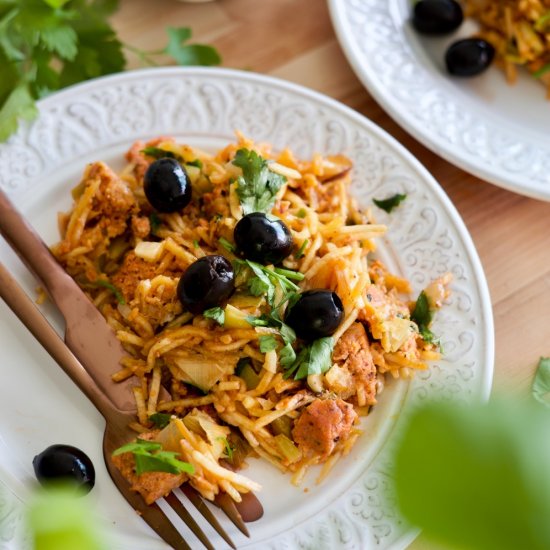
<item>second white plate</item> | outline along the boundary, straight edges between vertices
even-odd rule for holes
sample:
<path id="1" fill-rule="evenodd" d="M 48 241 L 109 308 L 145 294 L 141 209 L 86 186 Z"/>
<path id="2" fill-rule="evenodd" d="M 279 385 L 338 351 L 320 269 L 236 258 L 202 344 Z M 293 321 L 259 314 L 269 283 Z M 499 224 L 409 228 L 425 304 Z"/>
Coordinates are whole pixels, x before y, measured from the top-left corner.
<path id="1" fill-rule="evenodd" d="M 502 73 L 494 67 L 482 75 L 471 79 L 451 78 L 444 69 L 444 53 L 448 44 L 458 38 L 471 35 L 476 26 L 467 20 L 454 35 L 443 38 L 426 38 L 415 32 L 409 21 L 412 3 L 408 0 L 328 0 L 336 33 L 352 67 L 365 86 L 381 106 L 409 133 L 433 151 L 457 166 L 494 184 L 524 195 L 550 201 L 550 102 L 546 101 L 544 87 L 527 74 L 521 74 L 516 86 L 507 85 Z"/>

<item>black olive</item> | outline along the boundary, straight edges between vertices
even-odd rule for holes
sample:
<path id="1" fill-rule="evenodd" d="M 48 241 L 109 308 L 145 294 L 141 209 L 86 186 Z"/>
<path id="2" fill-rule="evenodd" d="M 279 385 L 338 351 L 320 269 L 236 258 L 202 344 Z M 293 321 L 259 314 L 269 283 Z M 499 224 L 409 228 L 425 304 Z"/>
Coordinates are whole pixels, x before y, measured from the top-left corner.
<path id="1" fill-rule="evenodd" d="M 285 322 L 295 331 L 297 336 L 305 340 L 313 340 L 332 335 L 341 323 L 344 314 L 343 305 L 338 295 L 333 291 L 320 289 L 318 290 L 310 290 L 303 292 L 298 300 L 285 316 Z"/>
<path id="2" fill-rule="evenodd" d="M 234 289 L 234 271 L 230 262 L 221 255 L 210 255 L 198 259 L 189 266 L 180 279 L 177 290 L 178 296 L 182 304 L 191 312 L 195 314 L 201 313 L 207 309 L 218 306 L 231 295 Z"/>
<path id="3" fill-rule="evenodd" d="M 463 22 L 463 12 L 459 3 L 454 0 L 420 0 L 415 4 L 413 13 L 412 22 L 415 29 L 421 33 L 434 35 L 445 34 L 449 33 L 457 29 Z"/>
<path id="4" fill-rule="evenodd" d="M 186 206 L 191 200 L 192 190 L 190 179 L 185 169 L 176 159 L 170 158 L 162 158 L 153 162 L 148 168 L 144 176 L 144 191 L 147 199 L 152 206 L 160 212 L 168 213 L 180 210 Z"/>
<path id="5" fill-rule="evenodd" d="M 236 225 L 234 231 L 234 236 L 235 242 L 238 248 L 247 259 L 258 262 L 262 264 L 278 264 L 292 252 L 293 244 L 292 236 L 289 229 L 281 220 L 272 218 L 263 213 L 255 212 L 244 216 Z"/>
<path id="6" fill-rule="evenodd" d="M 93 488 L 95 481 L 95 470 L 92 462 L 88 456 L 81 450 L 73 446 L 61 444 L 55 444 L 47 448 L 42 452 L 34 457 L 33 462 L 34 471 L 39 482 L 43 485 L 47 485 L 53 482 L 69 481 L 75 484 L 86 492 L 88 492 Z"/>
<path id="7" fill-rule="evenodd" d="M 445 57 L 446 66 L 449 73 L 456 76 L 474 76 L 479 74 L 488 68 L 494 58 L 495 50 L 493 46 L 488 42 L 482 39 L 476 38 L 470 38 L 454 42 L 447 50 Z"/>

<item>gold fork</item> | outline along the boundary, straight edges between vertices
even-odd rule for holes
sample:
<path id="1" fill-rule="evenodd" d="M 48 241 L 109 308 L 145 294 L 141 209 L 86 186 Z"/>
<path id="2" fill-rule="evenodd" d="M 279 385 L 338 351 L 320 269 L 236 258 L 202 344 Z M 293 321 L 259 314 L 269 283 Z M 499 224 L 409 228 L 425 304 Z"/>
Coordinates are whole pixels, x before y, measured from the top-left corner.
<path id="1" fill-rule="evenodd" d="M 103 454 L 108 471 L 113 481 L 121 493 L 128 502 L 160 537 L 175 549 L 191 549 L 183 537 L 157 504 L 147 505 L 140 495 L 130 490 L 129 484 L 112 462 L 112 454 L 114 450 L 134 439 L 137 435 L 127 426 L 133 419 L 133 414 L 117 410 L 65 344 L 4 266 L 0 262 L 0 296 L 79 388 L 90 400 L 106 420 L 106 427 L 103 440 Z M 207 549 L 215 549 L 200 527 L 188 512 L 183 504 L 173 492 L 164 499 L 193 532 Z M 212 513 L 191 487 L 185 484 L 184 491 L 201 507 L 200 511 L 206 519 L 231 547 L 236 547 Z"/>
<path id="2" fill-rule="evenodd" d="M 5 192 L 0 189 L 0 232 L 12 248 L 32 272 L 40 279 L 65 320 L 65 342 L 80 364 L 88 373 L 101 391 L 115 407 L 119 411 L 128 413 L 135 410 L 135 404 L 129 380 L 121 383 L 114 384 L 109 376 L 119 367 L 120 359 L 125 355 L 124 351 L 114 332 L 97 309 L 82 291 L 71 277 L 66 273 L 36 232 L 12 204 Z M 217 497 L 215 503 L 244 535 L 250 536 L 244 522 L 254 521 L 262 517 L 263 513 L 262 505 L 252 492 L 243 495 L 243 502 L 238 504 L 223 495 Z M 197 509 L 214 528 L 223 536 L 223 530 L 210 510 L 196 491 L 186 484 L 181 489 Z M 22 291 L 21 301 L 27 297 Z"/>

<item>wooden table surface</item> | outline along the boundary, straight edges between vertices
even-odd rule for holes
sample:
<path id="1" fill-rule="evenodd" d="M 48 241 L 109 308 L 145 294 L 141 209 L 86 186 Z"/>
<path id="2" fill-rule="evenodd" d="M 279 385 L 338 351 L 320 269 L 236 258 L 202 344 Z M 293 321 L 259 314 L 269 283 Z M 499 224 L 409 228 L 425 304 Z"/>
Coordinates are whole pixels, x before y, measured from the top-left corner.
<path id="1" fill-rule="evenodd" d="M 161 48 L 166 44 L 165 27 L 189 26 L 193 30 L 193 41 L 214 45 L 222 55 L 224 67 L 246 69 L 292 81 L 323 93 L 351 107 L 390 133 L 427 167 L 451 199 L 464 221 L 474 241 L 487 277 L 491 295 L 495 323 L 496 353 L 493 392 L 528 393 L 538 357 L 550 355 L 550 339 L 543 315 L 550 310 L 550 239 L 550 204 L 521 196 L 490 184 L 467 173 L 435 155 L 397 125 L 375 101 L 353 73 L 335 36 L 325 0 L 217 0 L 205 3 L 185 3 L 173 0 L 122 0 L 120 10 L 112 20 L 123 41 L 150 51 Z M 411 547 L 417 550 L 432 548 L 421 536 Z M 129 54 L 129 68 L 140 67 L 139 60 Z"/>

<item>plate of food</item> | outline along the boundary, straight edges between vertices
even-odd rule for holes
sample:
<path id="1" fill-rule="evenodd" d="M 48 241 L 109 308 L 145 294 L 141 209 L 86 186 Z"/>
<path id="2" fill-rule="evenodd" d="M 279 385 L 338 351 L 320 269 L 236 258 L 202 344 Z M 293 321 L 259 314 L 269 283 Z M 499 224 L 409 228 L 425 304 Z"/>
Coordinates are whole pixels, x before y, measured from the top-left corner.
<path id="1" fill-rule="evenodd" d="M 252 488 L 264 506 L 264 518 L 249 524 L 250 541 L 235 530 L 229 533 L 242 548 L 325 548 L 404 547 L 415 535 L 400 522 L 390 488 L 392 444 L 411 407 L 433 397 L 465 401 L 489 396 L 494 352 L 492 312 L 486 281 L 473 243 L 460 217 L 435 180 L 410 153 L 373 123 L 332 99 L 293 84 L 257 74 L 222 69 L 168 68 L 124 73 L 75 86 L 40 102 L 40 117 L 0 147 L 0 184 L 66 269 L 100 309 L 129 354 L 112 376 L 112 384 L 132 381 L 136 398 L 135 444 L 153 438 L 193 467 L 183 477 L 208 500 L 222 490 L 236 499 Z M 3 418 L 0 442 L 1 517 L 7 548 L 22 548 L 25 539 L 21 508 L 35 485 L 32 458 L 52 444 L 70 444 L 86 452 L 96 467 L 97 481 L 89 496 L 117 548 L 149 549 L 166 547 L 119 495 L 109 478 L 101 455 L 103 423 L 99 414 L 4 306 L 0 303 L 4 329 L 0 335 Z M 2 260 L 32 297 L 41 297 L 40 287 L 4 242 Z M 140 483 L 134 451 L 126 450 L 119 462 L 138 491 L 151 500 L 159 496 Z M 60 333 L 63 323 L 47 299 L 40 307 Z M 238 471 L 237 477 L 224 474 L 228 460 Z"/>
<path id="2" fill-rule="evenodd" d="M 517 1 L 467 0 L 460 2 L 464 15 L 463 20 L 446 12 L 443 17 L 443 26 L 448 25 L 446 35 L 422 34 L 412 22 L 415 3 L 405 0 L 329 0 L 329 6 L 336 33 L 348 60 L 361 81 L 381 106 L 409 133 L 433 151 L 455 165 L 494 184 L 524 195 L 544 200 L 550 200 L 550 178 L 547 170 L 550 159 L 550 140 L 546 131 L 550 120 L 550 104 L 547 99 L 548 62 L 550 55 L 545 33 L 548 11 L 544 2 L 538 1 L 528 4 Z M 471 59 L 483 66 L 491 64 L 487 70 L 471 77 L 451 76 L 447 68 L 447 51 L 455 42 L 475 38 L 488 41 L 493 50 L 481 62 L 479 48 L 471 54 Z M 447 9 L 452 0 L 442 0 Z M 451 24 L 454 17 L 458 24 Z"/>

